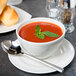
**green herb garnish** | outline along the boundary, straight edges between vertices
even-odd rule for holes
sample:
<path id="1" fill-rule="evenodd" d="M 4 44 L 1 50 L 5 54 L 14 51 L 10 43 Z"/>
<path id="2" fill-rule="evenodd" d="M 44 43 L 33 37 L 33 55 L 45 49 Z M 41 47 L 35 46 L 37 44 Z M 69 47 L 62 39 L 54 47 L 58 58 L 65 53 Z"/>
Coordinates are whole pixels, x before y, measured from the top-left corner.
<path id="1" fill-rule="evenodd" d="M 38 38 L 43 39 L 45 38 L 45 35 L 49 37 L 59 37 L 59 35 L 55 33 L 51 33 L 53 32 L 47 31 L 41 32 L 41 29 L 38 24 L 35 29 L 35 34 Z"/>
<path id="2" fill-rule="evenodd" d="M 48 31 L 46 31 L 42 32 L 42 33 L 49 37 L 59 37 L 59 35 Z"/>
<path id="3" fill-rule="evenodd" d="M 41 29 L 38 24 L 35 29 L 35 34 L 38 38 L 43 39 L 44 39 L 45 36 L 44 35 L 41 31 Z"/>

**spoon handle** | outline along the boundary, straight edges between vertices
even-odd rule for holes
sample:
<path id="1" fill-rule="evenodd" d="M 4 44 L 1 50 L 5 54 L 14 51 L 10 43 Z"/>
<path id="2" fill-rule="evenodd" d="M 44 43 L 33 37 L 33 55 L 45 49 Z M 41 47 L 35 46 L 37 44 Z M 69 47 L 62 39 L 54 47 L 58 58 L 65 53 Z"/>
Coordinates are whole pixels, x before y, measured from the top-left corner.
<path id="1" fill-rule="evenodd" d="M 54 69 L 59 72 L 62 73 L 64 69 L 58 66 L 56 66 L 56 65 L 43 60 L 36 57 L 32 55 L 25 53 L 23 53 L 30 57 L 39 62 L 49 67 Z"/>

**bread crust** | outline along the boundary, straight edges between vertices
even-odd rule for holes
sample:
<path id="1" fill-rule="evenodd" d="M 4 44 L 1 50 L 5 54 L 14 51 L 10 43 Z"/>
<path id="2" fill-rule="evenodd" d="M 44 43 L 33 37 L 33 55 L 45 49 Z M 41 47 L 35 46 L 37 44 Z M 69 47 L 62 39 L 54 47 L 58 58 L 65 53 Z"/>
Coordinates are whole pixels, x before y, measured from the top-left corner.
<path id="1" fill-rule="evenodd" d="M 0 0 L 0 15 L 1 15 L 7 4 L 8 0 Z"/>

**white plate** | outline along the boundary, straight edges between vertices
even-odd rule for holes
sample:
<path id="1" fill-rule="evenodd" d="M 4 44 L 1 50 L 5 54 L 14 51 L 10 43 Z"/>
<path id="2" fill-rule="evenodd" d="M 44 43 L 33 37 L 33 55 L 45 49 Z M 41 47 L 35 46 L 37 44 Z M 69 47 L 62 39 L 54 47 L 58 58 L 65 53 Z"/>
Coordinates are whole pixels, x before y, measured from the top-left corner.
<path id="1" fill-rule="evenodd" d="M 20 56 L 8 55 L 10 61 L 14 66 L 23 71 L 37 74 L 42 74 L 55 72 L 57 70 L 55 70 L 44 65 L 32 59 L 25 55 Z M 56 65 L 61 67 L 64 68 L 65 67 L 73 60 L 75 52 L 74 48 L 70 42 L 68 40 L 64 39 L 63 43 L 60 48 L 60 50 L 52 57 L 47 58 L 49 59 L 44 59 L 47 61 L 51 63 L 56 64 Z"/>
<path id="2" fill-rule="evenodd" d="M 19 16 L 19 22 L 17 24 L 10 27 L 7 27 L 2 24 L 0 24 L 0 35 L 1 33 L 5 33 L 15 30 L 19 25 L 19 24 L 24 22 L 25 21 L 29 20 L 32 16 L 28 13 L 25 11 L 24 11 L 21 9 L 14 6 L 10 6 L 15 9 Z"/>

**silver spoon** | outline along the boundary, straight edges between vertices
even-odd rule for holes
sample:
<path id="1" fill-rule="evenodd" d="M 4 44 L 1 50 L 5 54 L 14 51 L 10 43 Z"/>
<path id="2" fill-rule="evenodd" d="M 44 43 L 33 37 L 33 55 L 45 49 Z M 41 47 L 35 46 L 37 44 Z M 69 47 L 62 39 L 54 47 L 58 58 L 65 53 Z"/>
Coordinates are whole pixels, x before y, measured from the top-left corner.
<path id="1" fill-rule="evenodd" d="M 21 50 L 21 48 L 19 44 L 15 41 L 8 40 L 4 40 L 6 41 L 1 42 L 1 45 L 3 49 L 6 53 L 13 54 L 13 55 L 24 54 L 30 57 L 43 64 L 47 66 L 48 67 L 52 68 L 57 71 L 61 73 L 62 73 L 64 69 L 58 66 L 56 66 L 56 65 L 43 60 L 36 57 L 27 53 L 23 53 Z"/>

